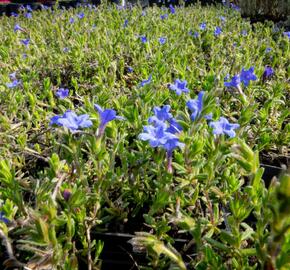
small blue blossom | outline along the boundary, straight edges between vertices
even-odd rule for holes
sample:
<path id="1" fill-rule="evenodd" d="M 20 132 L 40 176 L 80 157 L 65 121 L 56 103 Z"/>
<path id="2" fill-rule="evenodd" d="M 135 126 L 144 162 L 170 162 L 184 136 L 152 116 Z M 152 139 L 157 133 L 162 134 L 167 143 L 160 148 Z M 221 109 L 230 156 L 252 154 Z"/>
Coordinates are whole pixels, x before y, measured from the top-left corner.
<path id="1" fill-rule="evenodd" d="M 89 115 L 85 114 L 83 114 L 78 116 L 75 112 L 68 110 L 62 115 L 64 116 L 55 116 L 50 119 L 50 125 L 55 125 L 62 126 L 69 129 L 72 132 L 74 132 L 78 130 L 83 128 L 87 128 L 92 126 L 92 122 L 93 121 L 89 120 Z"/>
<path id="2" fill-rule="evenodd" d="M 226 118 L 222 117 L 219 117 L 221 118 L 217 121 L 213 121 L 209 123 L 209 126 L 213 128 L 213 134 L 218 135 L 225 134 L 229 136 L 231 138 L 235 137 L 236 134 L 234 130 L 238 128 L 239 128 L 239 124 L 231 124 Z"/>
<path id="3" fill-rule="evenodd" d="M 129 73 L 131 73 L 135 70 L 131 67 L 127 67 L 127 72 Z"/>
<path id="4" fill-rule="evenodd" d="M 235 88 L 239 87 L 239 86 L 241 82 L 240 77 L 239 75 L 235 75 L 234 78 L 233 76 L 230 82 L 224 82 L 224 86 L 226 87 L 230 87 Z"/>
<path id="5" fill-rule="evenodd" d="M 140 39 L 142 43 L 146 43 L 147 41 L 147 40 L 146 36 L 142 35 L 144 36 L 140 36 Z"/>
<path id="6" fill-rule="evenodd" d="M 163 147 L 167 152 L 167 158 L 171 156 L 172 156 L 172 152 L 174 149 L 179 147 L 180 148 L 184 147 L 184 143 L 179 142 L 179 138 L 168 138 L 166 142 L 163 146 Z"/>
<path id="7" fill-rule="evenodd" d="M 288 32 L 283 32 L 284 36 L 288 37 L 290 40 L 290 31 Z"/>
<path id="8" fill-rule="evenodd" d="M 77 16 L 79 19 L 83 19 L 85 16 L 86 15 L 82 12 L 80 13 L 78 13 Z"/>
<path id="9" fill-rule="evenodd" d="M 205 30 L 207 25 L 206 24 L 204 21 L 203 23 L 201 23 L 199 27 L 201 30 Z"/>
<path id="10" fill-rule="evenodd" d="M 59 99 L 63 99 L 67 97 L 69 94 L 69 89 L 59 88 L 56 93 L 56 95 Z"/>
<path id="11" fill-rule="evenodd" d="M 12 12 L 11 11 L 11 16 L 14 17 L 18 17 L 20 15 L 18 13 Z"/>
<path id="12" fill-rule="evenodd" d="M 155 125 L 159 123 L 159 122 L 163 122 L 168 121 L 173 117 L 171 113 L 170 112 L 170 105 L 165 105 L 161 108 L 159 107 L 155 107 L 154 106 L 153 111 L 155 115 L 149 118 L 148 121 L 150 124 L 154 124 Z"/>
<path id="13" fill-rule="evenodd" d="M 172 117 L 172 118 L 169 119 L 168 122 L 170 126 L 168 127 L 166 131 L 173 134 L 180 133 L 182 130 L 182 126 L 178 123 L 176 119 Z"/>
<path id="14" fill-rule="evenodd" d="M 2 211 L 0 211 L 0 221 L 5 222 L 3 223 L 7 224 L 11 221 L 5 217 L 5 213 Z"/>
<path id="15" fill-rule="evenodd" d="M 43 5 L 42 3 L 41 7 L 43 10 L 47 10 L 51 8 L 50 7 L 46 5 Z"/>
<path id="16" fill-rule="evenodd" d="M 238 11 L 240 11 L 240 7 L 232 3 L 230 3 L 230 7 L 235 10 Z"/>
<path id="17" fill-rule="evenodd" d="M 204 91 L 200 91 L 202 92 L 199 92 L 197 99 L 193 100 L 188 100 L 186 104 L 189 109 L 192 113 L 191 116 L 191 120 L 194 121 L 200 116 L 203 108 L 203 101 Z"/>
<path id="18" fill-rule="evenodd" d="M 71 24 L 75 22 L 74 18 L 71 17 L 69 20 L 69 21 Z"/>
<path id="19" fill-rule="evenodd" d="M 214 113 L 210 113 L 208 114 L 203 117 L 207 120 L 212 120 L 213 114 Z"/>
<path id="20" fill-rule="evenodd" d="M 33 11 L 30 5 L 26 5 L 26 9 L 28 12 L 32 12 Z"/>
<path id="21" fill-rule="evenodd" d="M 174 9 L 173 5 L 170 4 L 169 9 L 171 14 L 175 14 L 175 7 Z"/>
<path id="22" fill-rule="evenodd" d="M 9 88 L 14 88 L 20 85 L 21 83 L 19 80 L 15 79 L 10 83 L 6 83 L 6 86 Z"/>
<path id="23" fill-rule="evenodd" d="M 266 66 L 264 72 L 262 76 L 264 82 L 265 81 L 268 79 L 269 79 L 274 75 L 274 71 L 272 67 L 270 66 Z"/>
<path id="24" fill-rule="evenodd" d="M 221 16 L 219 17 L 222 22 L 225 22 L 226 20 L 227 19 L 223 16 Z"/>
<path id="25" fill-rule="evenodd" d="M 222 29 L 218 26 L 217 26 L 214 31 L 214 35 L 217 36 L 218 36 L 222 33 Z"/>
<path id="26" fill-rule="evenodd" d="M 98 111 L 100 118 L 99 130 L 99 134 L 97 135 L 101 136 L 103 135 L 106 125 L 111 121 L 115 120 L 116 119 L 120 120 L 124 120 L 124 118 L 120 116 L 117 116 L 116 111 L 112 109 L 105 109 L 105 110 L 101 108 L 98 104 L 94 104 L 94 108 Z"/>
<path id="27" fill-rule="evenodd" d="M 185 93 L 189 93 L 189 89 L 185 86 L 187 86 L 187 81 L 185 80 L 181 81 L 180 79 L 176 79 L 174 83 L 175 84 L 169 84 L 168 88 L 173 91 L 175 91 L 178 96 L 182 94 L 183 92 Z"/>
<path id="28" fill-rule="evenodd" d="M 21 43 L 27 47 L 28 47 L 29 43 L 30 43 L 30 39 L 29 38 L 27 39 L 23 39 L 22 38 Z"/>
<path id="29" fill-rule="evenodd" d="M 161 37 L 158 39 L 160 44 L 162 45 L 166 43 L 166 38 L 165 37 Z"/>
<path id="30" fill-rule="evenodd" d="M 167 132 L 166 133 L 166 129 L 164 125 L 159 125 L 155 126 L 149 125 L 148 126 L 144 126 L 143 131 L 144 132 L 139 135 L 139 139 L 145 141 L 149 141 L 151 147 L 160 147 L 164 146 L 169 139 L 173 139 L 177 138 L 174 134 Z"/>
<path id="31" fill-rule="evenodd" d="M 193 34 L 194 39 L 195 38 L 198 38 L 199 36 L 199 34 L 196 30 Z"/>
<path id="32" fill-rule="evenodd" d="M 168 14 L 163 14 L 165 15 L 160 15 L 160 17 L 163 21 L 164 20 L 168 18 Z"/>
<path id="33" fill-rule="evenodd" d="M 267 53 L 271 52 L 272 50 L 272 48 L 268 47 L 267 47 L 265 51 Z"/>
<path id="34" fill-rule="evenodd" d="M 253 80 L 253 81 L 257 80 L 257 78 L 255 74 L 254 73 L 254 67 L 252 67 L 247 70 L 246 70 L 243 68 L 240 74 L 240 79 L 246 87 L 248 86 L 250 81 Z"/>
<path id="35" fill-rule="evenodd" d="M 126 28 L 127 27 L 129 22 L 127 18 L 124 22 L 123 27 L 124 28 Z"/>
<path id="36" fill-rule="evenodd" d="M 14 28 L 14 32 L 20 31 L 24 31 L 23 30 L 22 26 L 21 28 L 19 24 L 15 24 Z"/>
<path id="37" fill-rule="evenodd" d="M 143 80 L 140 84 L 140 87 L 143 87 L 148 84 L 151 83 L 152 78 L 152 74 L 150 74 L 147 80 Z"/>
<path id="38" fill-rule="evenodd" d="M 16 76 L 16 72 L 12 72 L 14 73 L 10 73 L 9 76 L 11 80 L 16 80 L 17 79 Z"/>
<path id="39" fill-rule="evenodd" d="M 241 34 L 244 36 L 247 36 L 248 34 L 246 30 L 242 30 Z"/>
<path id="40" fill-rule="evenodd" d="M 64 47 L 63 49 L 63 53 L 64 51 L 66 53 L 70 51 L 71 50 L 67 47 Z"/>
<path id="41" fill-rule="evenodd" d="M 32 13 L 28 12 L 29 13 L 25 13 L 24 16 L 29 19 L 33 18 L 32 17 Z"/>

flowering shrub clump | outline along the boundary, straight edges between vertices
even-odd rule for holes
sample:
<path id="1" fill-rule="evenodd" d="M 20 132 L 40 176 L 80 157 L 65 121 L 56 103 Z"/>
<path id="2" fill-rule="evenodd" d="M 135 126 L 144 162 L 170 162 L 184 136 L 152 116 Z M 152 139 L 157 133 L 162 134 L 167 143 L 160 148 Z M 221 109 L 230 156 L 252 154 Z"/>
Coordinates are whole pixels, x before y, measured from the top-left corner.
<path id="1" fill-rule="evenodd" d="M 284 173 L 267 183 L 261 162 L 289 165 L 290 127 L 290 102 L 289 69 L 290 49 L 289 34 L 270 23 L 252 25 L 241 17 L 237 6 L 202 7 L 198 5 L 190 7 L 149 8 L 87 5 L 68 10 L 60 10 L 43 6 L 43 10 L 35 11 L 25 8 L 14 16 L 1 18 L 0 31 L 0 228 L 2 268 L 21 267 L 28 269 L 101 269 L 103 243 L 95 234 L 103 231 L 132 234 L 130 243 L 146 257 L 147 263 L 135 261 L 141 269 L 289 269 L 290 228 L 290 172 L 285 169 Z"/>

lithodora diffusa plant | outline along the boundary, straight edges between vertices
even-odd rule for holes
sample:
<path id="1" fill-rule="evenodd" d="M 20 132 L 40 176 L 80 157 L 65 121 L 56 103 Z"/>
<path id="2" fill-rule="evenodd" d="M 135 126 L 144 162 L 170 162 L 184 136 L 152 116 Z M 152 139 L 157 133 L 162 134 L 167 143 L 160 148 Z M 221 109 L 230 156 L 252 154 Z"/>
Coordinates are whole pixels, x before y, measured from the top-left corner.
<path id="1" fill-rule="evenodd" d="M 289 37 L 271 23 L 250 25 L 235 9 L 226 6 L 204 7 L 197 5 L 191 7 L 149 8 L 89 5 L 67 10 L 54 8 L 32 11 L 26 8 L 10 17 L 1 16 L 0 33 L 0 157 L 0 232 L 3 267 L 35 269 L 101 269 L 103 243 L 95 238 L 95 232 L 137 233 L 131 242 L 135 250 L 144 252 L 147 262 L 137 267 L 144 269 L 289 269 L 289 227 L 288 208 L 289 172 L 273 180 L 269 188 L 265 188 L 260 162 L 272 160 L 288 165 L 290 136 L 289 112 Z"/>

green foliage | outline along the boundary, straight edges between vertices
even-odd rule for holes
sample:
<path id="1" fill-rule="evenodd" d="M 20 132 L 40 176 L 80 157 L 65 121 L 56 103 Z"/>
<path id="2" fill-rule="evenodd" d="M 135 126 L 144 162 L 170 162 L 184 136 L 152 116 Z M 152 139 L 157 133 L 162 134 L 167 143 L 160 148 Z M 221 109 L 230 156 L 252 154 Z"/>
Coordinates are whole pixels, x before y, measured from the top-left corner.
<path id="1" fill-rule="evenodd" d="M 289 225 L 289 172 L 273 180 L 269 188 L 265 188 L 260 160 L 263 153 L 274 157 L 289 156 L 290 135 L 289 110 L 290 44 L 288 39 L 270 23 L 252 25 L 235 11 L 222 7 L 202 7 L 198 5 L 188 8 L 176 8 L 175 15 L 156 7 L 146 9 L 143 17 L 141 7 L 119 10 L 114 6 L 102 5 L 96 9 L 81 7 L 64 11 L 56 9 L 33 12 L 33 20 L 21 15 L 17 18 L 2 16 L 0 27 L 0 157 L 0 211 L 3 217 L 0 222 L 0 235 L 4 243 L 11 243 L 17 260 L 30 269 L 78 269 L 84 260 L 92 270 L 102 268 L 100 258 L 104 243 L 93 237 L 93 233 L 107 230 L 115 232 L 137 232 L 131 242 L 137 251 L 147 251 L 148 262 L 143 269 L 289 269 L 290 238 Z M 173 153 L 173 173 L 167 172 L 164 149 L 152 148 L 137 138 L 155 106 L 169 105 L 183 129 L 179 140 L 186 145 Z M 65 128 L 48 125 L 51 117 L 62 114 L 68 109 L 91 116 L 93 127 L 72 133 Z M 223 85 L 227 74 L 233 75 L 254 65 L 258 80 L 243 88 L 246 99 Z M 240 125 L 235 138 L 229 138 L 225 135 L 215 136 L 204 117 L 211 113 L 214 121 L 223 116 Z M 103 136 L 97 136 L 100 119 L 94 108 L 94 102 L 105 108 L 113 108 L 126 120 L 109 122 Z M 194 99 L 202 89 L 206 92 L 201 116 L 193 122 L 186 107 L 187 99 Z M 166 86 L 178 78 L 187 80 L 190 94 L 178 96 Z M 265 65 L 272 65 L 276 74 L 267 81 L 261 80 Z M 22 83 L 14 88 L 7 88 L 12 71 Z M 64 99 L 57 98 L 56 91 L 59 87 L 69 88 L 69 96 Z M 140 82 L 151 75 L 152 83 L 140 88 Z M 222 26 L 222 34 L 216 38 L 213 34 L 216 26 Z M 177 237 L 185 241 L 184 247 L 176 249 Z M 198 29 L 201 22 L 208 23 L 205 32 Z M 30 45 L 25 47 L 20 40 L 30 38 Z M 146 35 L 148 42 L 144 45 L 140 40 L 140 35 Z M 166 37 L 166 43 L 162 45 L 157 41 L 161 37 Z M 199 38 L 189 34 L 190 30 L 199 32 Z M 23 30 L 14 32 L 15 24 L 19 24 Z M 164 21 L 159 16 L 165 13 L 170 13 Z M 247 30 L 247 36 L 240 35 L 243 30 Z M 124 21 L 128 19 L 128 26 L 124 27 Z M 84 18 L 77 17 L 83 11 Z M 130 66 L 134 72 L 127 72 Z M 220 16 L 226 17 L 223 23 Z"/>

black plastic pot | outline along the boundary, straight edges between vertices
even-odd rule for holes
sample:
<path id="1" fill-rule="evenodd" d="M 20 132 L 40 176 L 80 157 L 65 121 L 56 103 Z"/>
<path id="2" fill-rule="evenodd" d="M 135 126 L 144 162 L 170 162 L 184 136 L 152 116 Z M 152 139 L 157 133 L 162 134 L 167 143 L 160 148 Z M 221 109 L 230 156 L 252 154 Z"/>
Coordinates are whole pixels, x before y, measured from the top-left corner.
<path id="1" fill-rule="evenodd" d="M 129 242 L 134 236 L 130 234 L 116 233 L 98 233 L 94 232 L 92 235 L 92 239 L 100 240 L 104 242 L 104 247 L 100 257 L 102 261 L 102 269 L 112 269 L 137 270 L 139 266 L 148 266 L 147 264 L 146 253 L 137 253 Z M 184 246 L 189 241 L 181 239 L 176 239 L 174 245 L 177 250 L 182 250 Z M 191 247 L 190 252 L 192 248 L 194 247 Z"/>
<path id="2" fill-rule="evenodd" d="M 283 168 L 278 167 L 265 164 L 261 164 L 261 168 L 262 167 L 264 168 L 264 172 L 262 177 L 265 183 L 265 186 L 268 188 L 270 184 L 273 177 L 277 177 L 278 178 L 280 174 L 284 172 Z"/>

